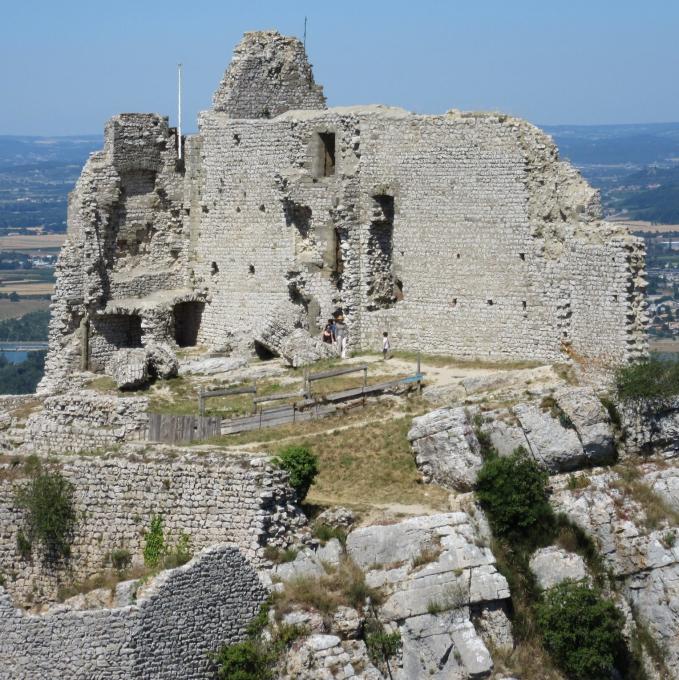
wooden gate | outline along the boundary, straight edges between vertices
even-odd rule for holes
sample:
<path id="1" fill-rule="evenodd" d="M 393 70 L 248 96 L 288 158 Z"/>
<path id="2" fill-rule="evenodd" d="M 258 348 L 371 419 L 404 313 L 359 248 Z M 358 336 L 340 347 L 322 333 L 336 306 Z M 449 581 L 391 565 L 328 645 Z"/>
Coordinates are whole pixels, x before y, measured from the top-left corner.
<path id="1" fill-rule="evenodd" d="M 148 440 L 173 444 L 201 440 L 221 434 L 221 417 L 205 417 L 190 415 L 174 415 L 149 413 L 149 419 Z"/>

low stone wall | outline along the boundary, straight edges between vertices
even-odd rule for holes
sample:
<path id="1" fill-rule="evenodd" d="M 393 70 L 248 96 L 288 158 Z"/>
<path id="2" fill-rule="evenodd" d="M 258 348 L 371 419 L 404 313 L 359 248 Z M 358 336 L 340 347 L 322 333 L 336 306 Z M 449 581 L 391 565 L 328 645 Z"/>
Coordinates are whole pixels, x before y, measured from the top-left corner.
<path id="1" fill-rule="evenodd" d="M 62 611 L 40 615 L 29 615 L 13 608 L 9 596 L 0 586 L 0 680 L 16 680 L 20 678 L 126 680 L 132 679 L 185 680 L 213 677 L 209 654 L 223 644 L 243 639 L 245 625 L 256 613 L 267 594 L 254 569 L 235 546 L 219 545 L 206 550 L 186 565 L 159 575 L 134 605 L 121 608 L 83 611 Z"/>
<path id="2" fill-rule="evenodd" d="M 30 416 L 26 424 L 25 447 L 34 452 L 56 453 L 88 451 L 114 446 L 125 441 L 144 439 L 148 425 L 147 409 L 149 400 L 145 397 L 119 397 L 85 390 L 75 393 L 68 393 L 52 396 L 45 399 L 43 409 L 39 412 Z"/>
<path id="3" fill-rule="evenodd" d="M 22 512 L 14 505 L 18 468 L 8 463 L 0 466 L 0 569 L 6 588 L 18 602 L 28 605 L 55 601 L 60 585 L 83 581 L 101 573 L 112 549 L 126 549 L 132 554 L 133 563 L 141 563 L 145 532 L 153 516 L 162 514 L 167 544 L 174 545 L 182 532 L 188 533 L 192 552 L 214 544 L 232 541 L 254 564 L 260 564 L 266 544 L 285 546 L 292 538 L 291 528 L 303 526 L 306 520 L 294 504 L 294 492 L 288 484 L 286 473 L 268 464 L 268 458 L 225 453 L 210 453 L 169 448 L 151 458 L 112 456 L 66 456 L 55 459 L 55 464 L 73 485 L 78 522 L 72 544 L 72 555 L 66 564 L 56 567 L 43 561 L 39 545 L 34 546 L 30 560 L 22 558 L 17 547 L 17 535 L 23 524 Z"/>

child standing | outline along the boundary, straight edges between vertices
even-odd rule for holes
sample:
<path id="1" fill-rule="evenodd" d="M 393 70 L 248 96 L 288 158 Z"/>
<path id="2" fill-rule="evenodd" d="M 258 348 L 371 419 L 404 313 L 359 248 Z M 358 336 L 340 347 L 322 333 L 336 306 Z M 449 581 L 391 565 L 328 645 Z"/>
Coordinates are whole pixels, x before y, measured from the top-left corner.
<path id="1" fill-rule="evenodd" d="M 383 334 L 383 360 L 386 360 L 388 354 L 390 350 L 390 344 L 388 336 L 388 332 L 385 331 Z"/>

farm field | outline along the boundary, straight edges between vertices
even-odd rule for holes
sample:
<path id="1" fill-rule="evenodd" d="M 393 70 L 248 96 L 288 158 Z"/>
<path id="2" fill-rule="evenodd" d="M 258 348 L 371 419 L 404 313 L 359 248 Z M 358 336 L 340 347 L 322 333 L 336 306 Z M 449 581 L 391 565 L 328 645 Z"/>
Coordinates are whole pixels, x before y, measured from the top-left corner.
<path id="1" fill-rule="evenodd" d="M 4 236 L 0 237 L 0 250 L 5 251 L 19 251 L 31 254 L 52 254 L 58 251 L 64 243 L 66 237 L 66 233 L 47 233 L 49 234 L 31 235 L 18 235 Z"/>
<path id="2" fill-rule="evenodd" d="M 23 299 L 15 302 L 5 299 L 0 299 L 0 321 L 5 319 L 18 318 L 31 312 L 48 310 L 50 302 L 48 299 Z"/>

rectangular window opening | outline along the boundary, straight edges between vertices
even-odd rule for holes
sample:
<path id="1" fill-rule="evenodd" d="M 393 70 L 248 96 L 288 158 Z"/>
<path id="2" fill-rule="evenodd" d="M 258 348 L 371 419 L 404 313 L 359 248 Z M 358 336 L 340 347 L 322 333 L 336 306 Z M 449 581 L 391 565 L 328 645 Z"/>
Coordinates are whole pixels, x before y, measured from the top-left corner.
<path id="1" fill-rule="evenodd" d="M 327 177 L 335 175 L 335 133 L 319 133 L 319 138 L 321 143 L 322 165 L 322 176 Z"/>

